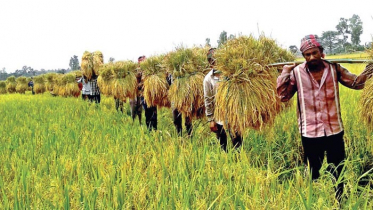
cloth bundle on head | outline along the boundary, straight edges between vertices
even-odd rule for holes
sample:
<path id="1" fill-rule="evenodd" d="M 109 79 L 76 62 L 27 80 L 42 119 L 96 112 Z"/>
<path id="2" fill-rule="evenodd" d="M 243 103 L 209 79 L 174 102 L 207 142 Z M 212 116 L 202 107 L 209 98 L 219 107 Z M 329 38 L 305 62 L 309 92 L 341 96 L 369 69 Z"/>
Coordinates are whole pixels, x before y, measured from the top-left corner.
<path id="1" fill-rule="evenodd" d="M 321 45 L 319 41 L 319 39 L 317 35 L 308 35 L 304 37 L 301 41 L 300 51 L 303 53 L 304 52 L 309 49 L 316 47 L 321 47 Z"/>

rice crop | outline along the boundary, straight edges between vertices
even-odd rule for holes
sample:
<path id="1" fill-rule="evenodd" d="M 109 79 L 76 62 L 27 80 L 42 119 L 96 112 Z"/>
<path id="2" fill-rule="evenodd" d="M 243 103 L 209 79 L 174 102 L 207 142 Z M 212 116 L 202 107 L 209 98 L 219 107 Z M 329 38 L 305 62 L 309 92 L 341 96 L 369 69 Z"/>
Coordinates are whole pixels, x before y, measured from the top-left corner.
<path id="1" fill-rule="evenodd" d="M 46 91 L 45 80 L 44 75 L 40 75 L 35 77 L 34 78 L 34 90 L 36 94 L 41 94 L 45 92 Z"/>
<path id="2" fill-rule="evenodd" d="M 145 101 L 148 106 L 162 106 L 169 107 L 170 103 L 168 99 L 168 93 L 169 85 L 166 78 L 167 74 L 166 73 L 166 69 L 164 65 L 164 58 L 163 54 L 158 56 L 153 56 L 146 59 L 139 64 L 142 71 L 143 69 L 142 76 L 144 77 L 143 94 Z"/>
<path id="3" fill-rule="evenodd" d="M 230 40 L 215 51 L 216 67 L 222 74 L 215 99 L 216 107 L 215 105 L 214 117 L 219 121 L 224 122 L 224 127 L 242 133 L 248 128 L 255 129 L 260 129 L 264 126 L 272 123 L 276 116 L 286 105 L 281 103 L 276 94 L 276 79 L 279 73 L 273 68 L 269 69 L 265 66 L 270 63 L 290 61 L 294 60 L 294 56 L 289 52 L 283 49 L 277 45 L 275 40 L 266 37 L 263 35 L 258 38 L 251 36 L 242 36 Z"/>
<path id="4" fill-rule="evenodd" d="M 16 86 L 16 92 L 18 93 L 22 93 L 23 95 L 28 88 L 28 85 L 26 77 L 22 76 L 20 78 L 19 76 L 16 80 L 17 85 Z"/>
<path id="5" fill-rule="evenodd" d="M 114 77 L 112 82 L 111 91 L 112 92 L 114 97 L 119 99 L 124 100 L 128 97 L 128 98 L 132 98 L 136 96 L 137 82 L 136 76 L 135 75 L 135 71 L 137 67 L 137 64 L 131 61 L 118 61 L 113 64 L 114 65 L 112 70 L 113 72 Z"/>
<path id="6" fill-rule="evenodd" d="M 4 81 L 0 81 L 0 94 L 6 94 L 7 92 L 6 86 L 6 82 Z"/>
<path id="7" fill-rule="evenodd" d="M 6 89 L 8 93 L 15 93 L 16 91 L 16 80 L 14 76 L 11 76 L 7 78 L 6 81 Z"/>
<path id="8" fill-rule="evenodd" d="M 208 64 L 206 56 L 208 50 L 204 48 L 188 48 L 181 46 L 168 54 L 165 58 L 165 65 L 168 72 L 172 74 L 173 82 L 169 87 L 168 96 L 172 106 L 187 116 L 198 117 L 198 113 L 204 109 L 203 90 L 203 85 L 204 73 L 208 71 Z"/>

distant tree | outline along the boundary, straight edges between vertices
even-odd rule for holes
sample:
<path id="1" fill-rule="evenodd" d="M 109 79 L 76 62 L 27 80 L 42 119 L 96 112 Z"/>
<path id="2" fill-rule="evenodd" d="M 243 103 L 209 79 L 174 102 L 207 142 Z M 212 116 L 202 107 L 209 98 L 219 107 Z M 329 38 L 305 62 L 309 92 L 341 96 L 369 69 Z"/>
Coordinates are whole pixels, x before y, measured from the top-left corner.
<path id="1" fill-rule="evenodd" d="M 228 38 L 228 40 L 235 39 L 237 37 L 235 35 L 231 34 L 230 35 Z"/>
<path id="2" fill-rule="evenodd" d="M 329 53 L 333 53 L 334 49 L 338 47 L 338 32 L 336 31 L 325 31 L 322 33 L 321 40 L 322 44 L 326 49 Z"/>
<path id="3" fill-rule="evenodd" d="M 113 63 L 115 60 L 115 58 L 111 57 L 109 59 L 109 63 Z"/>
<path id="4" fill-rule="evenodd" d="M 222 31 L 220 34 L 219 39 L 217 42 L 218 42 L 218 47 L 219 47 L 227 41 L 227 32 L 226 31 Z"/>
<path id="5" fill-rule="evenodd" d="M 23 65 L 21 74 L 26 74 L 28 71 L 29 67 L 25 66 L 24 67 Z"/>
<path id="6" fill-rule="evenodd" d="M 340 18 L 340 21 L 336 27 L 337 30 L 340 35 L 342 35 L 342 39 L 341 37 L 340 42 L 343 48 L 345 48 L 345 44 L 347 43 L 348 35 L 346 34 L 351 34 L 350 28 L 349 25 L 349 20 L 344 18 Z"/>
<path id="7" fill-rule="evenodd" d="M 210 38 L 206 38 L 205 42 L 206 40 L 205 45 L 205 46 L 210 48 L 211 46 L 210 42 Z"/>
<path id="8" fill-rule="evenodd" d="M 363 32 L 362 22 L 359 16 L 355 14 L 349 20 L 350 23 L 349 26 L 351 30 L 351 41 L 353 45 L 354 46 L 358 46 L 360 43 L 360 36 Z"/>
<path id="9" fill-rule="evenodd" d="M 298 47 L 295 45 L 291 45 L 290 47 L 289 45 L 289 50 L 294 54 L 296 54 L 298 51 Z"/>
<path id="10" fill-rule="evenodd" d="M 72 70 L 79 70 L 80 68 L 79 63 L 78 56 L 74 55 L 74 56 L 70 58 L 70 62 L 69 65 Z"/>
<path id="11" fill-rule="evenodd" d="M 27 72 L 27 73 L 32 75 L 35 76 L 36 72 L 32 67 L 28 67 Z"/>
<path id="12" fill-rule="evenodd" d="M 6 71 L 6 69 L 4 66 L 1 71 L 0 69 L 0 80 L 7 80 L 5 79 L 9 76 L 8 75 Z"/>
<path id="13" fill-rule="evenodd" d="M 59 69 L 55 72 L 62 74 L 65 74 L 66 73 L 66 69 Z"/>

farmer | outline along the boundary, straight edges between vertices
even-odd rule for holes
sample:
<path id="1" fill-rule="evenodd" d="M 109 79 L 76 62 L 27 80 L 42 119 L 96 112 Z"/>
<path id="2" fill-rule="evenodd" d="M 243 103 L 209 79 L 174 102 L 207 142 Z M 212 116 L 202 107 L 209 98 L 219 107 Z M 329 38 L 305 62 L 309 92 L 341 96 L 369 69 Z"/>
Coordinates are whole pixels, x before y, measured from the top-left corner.
<path id="1" fill-rule="evenodd" d="M 178 135 L 181 136 L 182 134 L 182 114 L 178 109 L 174 108 L 173 109 L 172 111 L 173 115 L 173 122 L 176 128 Z M 193 128 L 192 125 L 192 120 L 191 116 L 185 116 L 185 124 L 184 122 L 187 132 L 188 136 L 191 136 Z M 169 73 L 167 76 L 167 81 L 170 87 L 173 82 L 173 79 L 172 74 Z"/>
<path id="2" fill-rule="evenodd" d="M 91 91 L 90 100 L 91 102 L 95 102 L 97 104 L 101 103 L 100 102 L 101 97 L 100 96 L 100 91 L 97 81 L 98 77 L 97 75 L 93 73 L 92 77 L 89 81 L 91 87 Z"/>
<path id="3" fill-rule="evenodd" d="M 32 93 L 33 96 L 35 94 L 34 89 L 34 83 L 32 79 L 33 79 L 31 76 L 31 79 L 28 84 L 28 87 L 31 87 Z"/>
<path id="4" fill-rule="evenodd" d="M 215 59 L 213 58 L 213 54 L 216 48 L 211 48 L 207 55 L 207 59 L 210 65 L 211 70 L 205 77 L 203 82 L 204 92 L 205 112 L 208 119 L 210 130 L 216 134 L 218 140 L 220 140 L 220 145 L 223 150 L 227 152 L 227 135 L 225 130 L 223 127 L 223 123 L 219 120 L 214 118 L 215 97 L 217 90 L 219 80 L 221 75 L 214 67 L 215 63 Z M 242 145 L 242 137 L 236 132 L 234 136 L 229 132 L 232 142 L 233 146 L 237 149 Z"/>
<path id="5" fill-rule="evenodd" d="M 139 66 L 139 68 L 138 72 L 136 76 L 138 81 L 139 86 L 138 89 L 140 93 L 139 95 L 141 96 L 141 102 L 139 99 L 137 100 L 140 105 L 141 103 L 145 111 L 145 115 L 146 125 L 149 131 L 156 130 L 157 130 L 157 106 L 148 106 L 143 96 L 141 91 L 143 91 L 143 80 L 142 71 Z M 139 64 L 147 58 L 144 56 L 140 56 L 138 59 L 138 64 Z"/>
<path id="6" fill-rule="evenodd" d="M 307 35 L 301 41 L 300 50 L 306 61 L 299 65 L 285 65 L 281 74 L 277 80 L 277 92 L 281 100 L 285 102 L 291 99 L 295 92 L 298 92 L 298 123 L 304 151 L 304 163 L 310 166 L 313 181 L 319 177 L 319 173 L 324 157 L 324 153 L 327 152 L 327 162 L 335 166 L 335 170 L 329 169 L 337 180 L 343 168 L 343 162 L 346 158 L 344 140 L 343 141 L 344 130 L 341 117 L 339 93 L 339 83 L 351 89 L 362 89 L 366 80 L 370 75 L 367 67 L 364 72 L 358 76 L 351 73 L 346 69 L 338 64 L 333 64 L 323 59 L 325 56 L 323 49 L 316 35 Z M 339 183 L 336 189 L 336 198 L 340 201 L 343 190 L 343 183 Z"/>
<path id="7" fill-rule="evenodd" d="M 143 85 L 142 78 L 142 73 L 140 67 L 138 67 L 136 75 L 137 83 L 137 90 L 135 98 L 130 99 L 130 105 L 131 115 L 134 122 L 135 119 L 137 115 L 139 120 L 140 126 L 142 123 L 141 124 L 142 107 L 142 103 L 143 99 L 142 94 Z M 138 59 L 138 66 L 144 59 L 145 61 L 145 56 L 140 56 Z"/>
<path id="8" fill-rule="evenodd" d="M 82 76 L 77 82 L 79 83 L 77 84 L 82 84 L 82 98 L 83 100 L 87 100 L 91 98 L 91 90 L 92 92 L 91 84 L 85 76 Z"/>

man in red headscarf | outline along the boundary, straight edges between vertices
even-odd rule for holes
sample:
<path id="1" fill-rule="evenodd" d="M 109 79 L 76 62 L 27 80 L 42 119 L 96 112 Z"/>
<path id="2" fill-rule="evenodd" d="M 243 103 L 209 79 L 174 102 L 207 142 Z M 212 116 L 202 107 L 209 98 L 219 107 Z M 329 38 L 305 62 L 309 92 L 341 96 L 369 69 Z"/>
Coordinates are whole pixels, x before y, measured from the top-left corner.
<path id="1" fill-rule="evenodd" d="M 339 83 L 351 89 L 363 89 L 366 80 L 371 76 L 369 72 L 369 65 L 363 73 L 357 76 L 338 64 L 333 64 L 323 59 L 325 56 L 323 49 L 316 35 L 309 35 L 302 38 L 300 49 L 306 61 L 298 66 L 294 65 L 285 65 L 281 74 L 277 80 L 277 92 L 283 102 L 288 101 L 297 91 L 298 101 L 298 124 L 301 135 L 304 152 L 304 163 L 309 165 L 313 179 L 317 179 L 326 151 L 328 163 L 335 168 L 331 171 L 337 180 L 342 171 L 343 163 L 345 159 L 345 147 L 343 137 L 344 133 L 344 129 L 341 117 L 339 94 Z M 336 189 L 336 197 L 339 202 L 343 191 L 343 183 L 339 183 Z"/>

